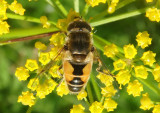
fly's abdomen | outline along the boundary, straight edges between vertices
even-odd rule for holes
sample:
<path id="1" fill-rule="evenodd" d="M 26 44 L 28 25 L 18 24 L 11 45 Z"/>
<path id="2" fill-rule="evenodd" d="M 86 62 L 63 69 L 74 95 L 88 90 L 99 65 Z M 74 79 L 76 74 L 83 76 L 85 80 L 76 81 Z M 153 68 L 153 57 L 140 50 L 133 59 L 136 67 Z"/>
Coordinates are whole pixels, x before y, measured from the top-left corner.
<path id="1" fill-rule="evenodd" d="M 67 84 L 68 88 L 70 91 L 70 92 L 74 93 L 78 93 L 83 89 L 85 85 L 88 81 L 90 75 L 92 64 L 93 63 L 81 64 L 75 64 L 71 62 L 67 61 L 64 61 L 64 65 L 63 63 L 64 69 L 64 74 L 65 80 Z"/>

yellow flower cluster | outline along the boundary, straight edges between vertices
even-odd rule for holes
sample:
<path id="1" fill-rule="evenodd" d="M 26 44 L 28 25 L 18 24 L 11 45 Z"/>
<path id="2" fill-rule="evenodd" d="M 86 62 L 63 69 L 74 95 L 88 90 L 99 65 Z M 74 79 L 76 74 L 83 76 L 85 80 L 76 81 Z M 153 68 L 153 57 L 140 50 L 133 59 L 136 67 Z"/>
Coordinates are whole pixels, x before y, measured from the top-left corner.
<path id="1" fill-rule="evenodd" d="M 0 35 L 7 33 L 9 33 L 9 27 L 10 27 L 6 21 L 5 20 L 7 19 L 6 10 L 9 9 L 15 13 L 20 15 L 24 15 L 25 10 L 20 3 L 17 2 L 17 0 L 15 0 L 10 4 L 9 4 L 4 0 L 0 0 Z"/>
<path id="2" fill-rule="evenodd" d="M 86 109 L 80 104 L 78 105 L 73 105 L 73 107 L 74 108 L 70 109 L 70 113 L 84 113 L 84 109 Z"/>
<path id="3" fill-rule="evenodd" d="M 156 8 L 149 8 L 146 12 L 146 17 L 148 17 L 150 21 L 154 21 L 159 22 L 160 20 L 160 10 Z"/>
<path id="4" fill-rule="evenodd" d="M 117 46 L 112 44 L 112 46 L 110 45 L 105 46 L 104 50 L 104 54 L 108 57 L 114 58 L 115 61 L 113 63 L 114 69 L 113 74 L 117 75 L 115 76 L 114 76 L 117 82 L 120 84 L 120 88 L 122 88 L 121 86 L 123 85 L 127 85 L 127 91 L 129 95 L 133 95 L 134 97 L 141 96 L 141 94 L 143 90 L 143 85 L 138 80 L 147 79 L 148 75 L 149 75 L 148 70 L 150 73 L 151 71 L 153 75 L 155 80 L 160 84 L 160 66 L 157 64 L 155 67 L 154 64 L 156 62 L 155 58 L 156 54 L 151 51 L 146 51 L 140 56 L 142 57 L 138 57 L 138 53 L 137 50 L 138 46 L 139 46 L 143 49 L 147 47 L 152 44 L 151 43 L 152 39 L 149 36 L 148 32 L 146 31 L 143 32 L 139 32 L 137 36 L 136 37 L 137 45 L 139 45 L 135 47 L 137 47 L 136 49 L 133 44 L 129 44 L 124 46 L 123 48 L 124 52 L 124 55 L 119 53 L 117 55 L 118 50 L 116 50 Z M 103 107 L 107 109 L 108 112 L 112 110 L 105 106 L 110 106 L 112 102 L 114 107 L 111 108 L 116 108 L 117 106 L 116 102 L 113 100 L 111 100 L 111 97 L 115 95 L 116 91 L 113 86 L 110 86 L 114 80 L 109 77 L 110 76 L 105 76 L 105 74 L 100 74 L 97 76 L 101 81 L 101 82 L 105 84 L 105 85 L 109 84 L 110 85 L 104 88 L 102 88 L 101 95 L 102 93 L 103 97 L 106 97 Z M 152 108 L 153 108 L 153 113 L 158 113 L 160 109 L 160 105 L 154 105 L 154 104 L 149 97 L 147 93 L 143 94 L 142 93 L 142 97 L 140 101 L 141 105 L 140 108 L 144 110 L 148 110 Z M 137 65 L 137 61 L 141 62 Z M 149 68 L 147 67 L 148 65 L 149 67 Z M 134 78 L 132 77 L 133 75 L 134 77 Z M 134 79 L 137 78 L 137 80 Z"/>

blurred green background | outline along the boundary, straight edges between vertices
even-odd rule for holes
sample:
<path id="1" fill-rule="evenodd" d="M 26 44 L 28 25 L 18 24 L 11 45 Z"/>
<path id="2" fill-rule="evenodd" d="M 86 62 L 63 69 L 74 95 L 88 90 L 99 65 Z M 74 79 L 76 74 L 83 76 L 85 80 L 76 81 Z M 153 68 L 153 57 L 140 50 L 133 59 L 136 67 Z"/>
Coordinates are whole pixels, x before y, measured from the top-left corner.
<path id="1" fill-rule="evenodd" d="M 20 95 L 22 91 L 26 91 L 27 82 L 19 82 L 15 75 L 14 75 L 16 67 L 20 66 L 24 66 L 26 59 L 31 58 L 37 59 L 37 52 L 34 47 L 34 43 L 38 40 L 32 40 L 34 41 L 29 41 L 16 43 L 8 45 L 1 46 L 0 49 L 0 113 L 22 113 L 27 112 L 28 106 L 24 106 L 20 103 L 17 103 L 17 99 L 19 95 Z M 160 51 L 160 24 L 156 22 L 152 22 L 143 14 L 141 15 L 126 19 L 99 26 L 94 29 L 96 35 L 100 36 L 109 41 L 121 47 L 124 45 L 131 43 L 132 44 L 137 44 L 135 40 L 136 36 L 138 32 L 147 31 L 149 32 L 150 36 L 153 40 L 151 46 L 145 49 L 145 51 L 152 50 L 156 55 L 156 59 L 159 63 Z M 81 103 L 84 105 L 86 104 L 82 101 L 83 102 L 77 101 L 77 100 L 75 95 L 69 95 L 61 97 L 57 95 L 55 91 L 50 94 L 44 99 L 38 100 L 36 104 L 32 109 L 32 113 L 69 113 L 70 109 L 71 109 L 73 104 L 77 104 Z M 45 0 L 41 0 L 30 2 L 26 0 L 18 0 L 18 2 L 22 3 L 23 7 L 26 9 L 25 16 L 30 16 L 34 17 L 39 18 L 44 15 L 48 17 L 49 20 L 57 22 L 57 19 L 61 19 L 60 18 L 54 8 L 48 4 Z M 116 102 L 117 100 L 118 105 L 117 109 L 110 113 L 151 113 L 152 110 L 144 111 L 139 108 L 140 104 L 140 97 L 133 98 L 133 96 L 128 96 L 125 88 L 119 92 L 120 97 L 115 97 Z M 31 29 L 39 27 L 42 27 L 42 25 L 25 21 L 9 19 L 7 21 L 11 27 L 10 26 L 10 31 L 14 30 L 25 29 Z M 108 15 L 108 17 L 128 12 L 138 9 L 143 8 L 147 6 L 144 0 L 138 0 L 134 2 L 117 11 L 113 15 Z M 108 9 L 106 4 L 102 4 L 93 8 L 89 8 L 89 12 L 86 18 L 89 18 L 96 15 L 101 12 Z M 60 1 L 68 11 L 72 8 L 74 8 L 73 0 L 60 0 Z M 160 96 L 157 95 L 145 86 L 144 87 L 145 91 L 149 92 L 151 99 L 156 101 L 160 100 Z M 113 61 L 101 55 L 109 69 L 113 69 L 112 63 Z M 85 2 L 84 0 L 80 0 L 80 12 L 84 8 Z M 149 77 L 151 84 L 155 83 L 151 74 Z M 48 38 L 40 39 L 44 43 L 48 41 Z M 9 4 L 14 0 L 8 0 Z M 8 9 L 7 12 L 11 12 Z M 93 76 L 94 74 L 97 72 L 93 72 Z M 139 51 L 142 52 L 142 50 Z"/>

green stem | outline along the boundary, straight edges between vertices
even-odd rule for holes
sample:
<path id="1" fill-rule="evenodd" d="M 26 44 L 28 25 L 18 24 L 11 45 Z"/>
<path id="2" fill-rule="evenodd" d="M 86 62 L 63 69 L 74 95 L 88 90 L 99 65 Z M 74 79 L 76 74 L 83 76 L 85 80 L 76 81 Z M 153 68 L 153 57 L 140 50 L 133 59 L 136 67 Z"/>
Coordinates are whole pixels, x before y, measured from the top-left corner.
<path id="1" fill-rule="evenodd" d="M 89 10 L 90 5 L 86 4 L 83 10 L 82 11 L 81 16 L 84 17 L 88 12 L 88 8 Z"/>
<path id="2" fill-rule="evenodd" d="M 116 7 L 116 11 L 117 10 L 124 7 L 125 6 L 135 1 L 136 0 L 125 0 L 123 1 L 117 4 L 119 5 Z M 97 15 L 93 17 L 93 19 L 91 21 L 97 20 L 107 15 L 108 13 L 106 9 L 105 11 L 104 11 Z"/>
<path id="3" fill-rule="evenodd" d="M 145 13 L 145 12 L 147 8 L 142 8 L 144 9 L 141 9 L 127 13 L 121 14 L 116 16 L 110 17 L 108 19 L 108 17 L 104 19 L 93 22 L 89 23 L 92 24 L 90 25 L 94 27 L 97 26 L 109 23 L 124 19 L 135 16 L 139 15 L 143 13 Z"/>
<path id="4" fill-rule="evenodd" d="M 66 10 L 63 6 L 59 1 L 60 0 L 55 0 L 52 2 L 51 0 L 47 0 L 45 1 L 51 5 L 51 6 L 55 8 L 56 12 L 58 12 L 58 13 L 61 17 L 65 18 L 67 15 L 68 14 Z"/>
<path id="5" fill-rule="evenodd" d="M 87 98 L 85 97 L 84 99 L 88 106 L 90 106 L 90 103 L 89 103 Z"/>
<path id="6" fill-rule="evenodd" d="M 79 13 L 79 0 L 74 0 L 74 7 L 75 11 Z"/>
<path id="7" fill-rule="evenodd" d="M 88 82 L 87 87 L 88 97 L 90 101 L 90 103 L 93 103 L 94 101 L 91 88 L 90 82 Z"/>
<path id="8" fill-rule="evenodd" d="M 28 108 L 26 113 L 31 113 L 32 109 L 32 107 L 30 107 Z"/>
<path id="9" fill-rule="evenodd" d="M 92 72 L 90 76 L 91 78 L 91 82 L 92 84 L 97 97 L 98 101 L 100 101 L 101 97 L 100 89 L 99 88 L 96 82 L 95 81 L 96 78 L 95 77 Z"/>
<path id="10" fill-rule="evenodd" d="M 26 16 L 23 16 L 10 13 L 7 13 L 7 17 L 13 19 L 22 20 L 31 22 L 40 23 L 41 23 L 40 19 L 38 18 Z M 50 23 L 56 27 L 56 23 L 52 21 L 47 21 Z"/>

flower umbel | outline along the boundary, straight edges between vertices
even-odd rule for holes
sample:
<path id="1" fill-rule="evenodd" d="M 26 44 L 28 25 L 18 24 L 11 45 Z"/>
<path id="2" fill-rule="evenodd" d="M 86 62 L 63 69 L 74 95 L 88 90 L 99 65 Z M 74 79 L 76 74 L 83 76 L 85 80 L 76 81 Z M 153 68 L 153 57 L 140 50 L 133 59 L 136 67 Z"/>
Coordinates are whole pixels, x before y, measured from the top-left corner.
<path id="1" fill-rule="evenodd" d="M 114 44 L 110 44 L 112 45 L 106 45 L 104 48 L 104 54 L 108 57 L 113 57 L 118 53 L 118 49 L 116 45 Z"/>

